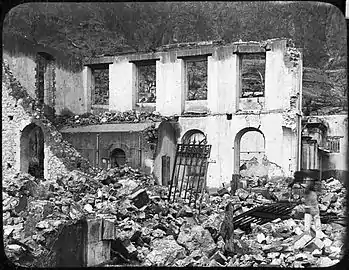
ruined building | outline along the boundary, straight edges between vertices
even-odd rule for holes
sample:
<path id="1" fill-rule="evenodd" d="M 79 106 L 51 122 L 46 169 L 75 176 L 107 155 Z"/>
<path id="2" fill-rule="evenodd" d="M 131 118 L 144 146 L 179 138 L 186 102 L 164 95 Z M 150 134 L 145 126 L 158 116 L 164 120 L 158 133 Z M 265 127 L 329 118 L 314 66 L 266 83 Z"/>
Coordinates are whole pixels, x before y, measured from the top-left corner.
<path id="1" fill-rule="evenodd" d="M 4 58 L 13 74 L 30 96 L 47 107 L 45 113 L 48 118 L 68 112 L 78 115 L 103 111 L 118 112 L 151 112 L 163 116 L 173 117 L 173 121 L 125 123 L 97 123 L 92 125 L 66 126 L 59 130 L 63 138 L 73 145 L 92 166 L 101 167 L 119 166 L 125 163 L 154 174 L 160 184 L 168 184 L 174 164 L 176 145 L 183 142 L 204 142 L 212 146 L 207 175 L 207 186 L 215 188 L 230 182 L 234 174 L 248 177 L 261 176 L 271 179 L 279 179 L 289 176 L 301 168 L 325 168 L 330 163 L 335 170 L 334 157 L 324 145 L 328 145 L 342 135 L 322 123 L 304 119 L 302 128 L 302 55 L 300 50 L 288 46 L 286 39 L 274 39 L 263 42 L 240 42 L 229 44 L 217 42 L 204 42 L 185 44 L 168 45 L 150 53 L 133 53 L 99 57 L 86 61 L 80 69 L 68 69 L 64 64 L 58 64 L 60 55 L 55 51 L 35 46 L 29 53 L 23 54 L 19 48 L 4 48 Z M 17 153 L 11 157 L 11 167 L 28 171 L 27 165 L 19 165 L 30 161 L 20 150 L 27 140 L 35 140 L 34 145 L 43 145 L 40 141 L 46 141 L 39 154 L 45 176 L 49 175 L 48 149 L 53 148 L 46 144 L 48 134 L 42 134 L 42 128 L 36 126 L 27 131 L 33 120 L 20 120 L 11 111 L 12 105 L 3 111 L 3 122 L 14 121 L 19 124 L 5 127 L 5 136 L 9 136 L 8 151 Z M 152 127 L 157 130 L 157 143 L 147 143 L 143 131 Z M 83 166 L 80 161 L 73 164 L 79 169 Z M 323 153 L 316 158 L 308 153 Z M 340 144 L 344 150 L 345 137 Z M 309 131 L 309 136 L 303 132 Z"/>

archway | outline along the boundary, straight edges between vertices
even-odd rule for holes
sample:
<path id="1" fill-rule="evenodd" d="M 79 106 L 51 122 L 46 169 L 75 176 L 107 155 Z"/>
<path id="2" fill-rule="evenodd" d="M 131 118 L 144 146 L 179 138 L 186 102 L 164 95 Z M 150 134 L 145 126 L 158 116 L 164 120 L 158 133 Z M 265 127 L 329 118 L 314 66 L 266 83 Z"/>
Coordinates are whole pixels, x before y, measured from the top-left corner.
<path id="1" fill-rule="evenodd" d="M 204 133 L 201 131 L 197 129 L 193 129 L 188 131 L 183 135 L 182 139 L 182 143 L 189 144 L 189 143 L 196 144 L 205 144 L 207 143 L 207 139 Z"/>
<path id="2" fill-rule="evenodd" d="M 110 163 L 112 168 L 119 167 L 123 165 L 125 165 L 126 161 L 126 156 L 125 152 L 121 149 L 120 148 L 116 148 L 111 152 L 110 157 Z"/>
<path id="3" fill-rule="evenodd" d="M 196 129 L 193 129 L 188 131 L 183 135 L 182 139 L 182 143 L 185 144 L 196 144 L 200 145 L 207 144 L 207 138 L 205 134 L 200 130 Z M 195 164 L 198 166 L 194 166 L 189 169 L 188 170 L 185 175 L 188 176 L 196 176 L 200 175 L 202 177 L 204 176 L 205 172 L 204 170 L 200 171 L 200 164 L 202 163 L 195 158 L 192 158 L 191 164 Z"/>
<path id="4" fill-rule="evenodd" d="M 250 127 L 241 130 L 237 134 L 235 138 L 234 145 L 234 174 L 239 174 L 242 167 L 243 167 L 245 163 L 253 158 L 260 160 L 264 157 L 265 153 L 265 138 L 263 133 L 259 129 Z"/>
<path id="5" fill-rule="evenodd" d="M 21 135 L 20 144 L 20 168 L 21 172 L 28 173 L 37 178 L 44 178 L 44 135 L 42 129 L 37 125 L 32 123 L 24 128 Z"/>

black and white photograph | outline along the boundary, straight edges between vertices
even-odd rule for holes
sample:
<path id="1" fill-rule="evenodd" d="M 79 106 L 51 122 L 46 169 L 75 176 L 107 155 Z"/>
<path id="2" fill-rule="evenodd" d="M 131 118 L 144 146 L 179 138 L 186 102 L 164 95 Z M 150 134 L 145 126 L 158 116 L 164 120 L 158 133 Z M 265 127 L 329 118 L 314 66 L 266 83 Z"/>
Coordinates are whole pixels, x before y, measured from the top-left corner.
<path id="1" fill-rule="evenodd" d="M 2 220 L 5 269 L 17 267 L 44 268 L 83 267 L 257 267 L 308 268 L 331 267 L 346 268 L 348 261 L 348 131 L 347 6 L 313 1 L 253 1 L 161 2 L 37 2 L 18 4 L 3 15 L 2 46 Z"/>

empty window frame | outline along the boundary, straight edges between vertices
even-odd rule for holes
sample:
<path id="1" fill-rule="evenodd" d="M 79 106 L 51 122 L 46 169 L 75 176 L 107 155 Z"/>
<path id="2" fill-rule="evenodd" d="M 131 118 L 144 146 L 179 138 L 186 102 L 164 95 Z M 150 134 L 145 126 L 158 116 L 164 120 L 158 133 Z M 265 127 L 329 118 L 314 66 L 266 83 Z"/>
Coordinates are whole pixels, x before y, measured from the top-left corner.
<path id="1" fill-rule="evenodd" d="M 240 97 L 244 98 L 259 97 L 263 97 L 265 90 L 265 73 L 266 57 L 265 53 L 247 53 L 240 55 L 241 63 L 240 67 L 241 81 L 241 93 Z"/>
<path id="2" fill-rule="evenodd" d="M 137 103 L 155 103 L 156 101 L 156 61 L 143 61 L 136 64 L 137 68 Z"/>
<path id="3" fill-rule="evenodd" d="M 92 93 L 92 105 L 109 105 L 109 64 L 101 64 L 103 65 L 93 66 L 92 69 L 92 73 L 94 82 L 93 85 L 94 85 Z"/>
<path id="4" fill-rule="evenodd" d="M 342 137 L 334 136 L 328 136 L 327 139 L 327 147 L 331 152 L 335 153 L 339 153 L 340 151 L 340 138 Z"/>
<path id="5" fill-rule="evenodd" d="M 208 67 L 208 63 L 207 56 L 200 56 L 186 59 L 185 62 L 186 86 L 186 100 L 207 100 L 207 95 L 208 87 L 207 89 Z"/>
<path id="6" fill-rule="evenodd" d="M 37 55 L 37 67 L 36 71 L 37 85 L 36 94 L 37 100 L 40 105 L 42 105 L 45 103 L 45 99 L 48 101 L 54 102 L 54 100 L 50 100 L 48 99 L 53 99 L 52 95 L 54 79 L 52 78 L 54 77 L 53 72 L 53 60 L 54 60 L 53 56 L 52 56 L 47 53 L 43 52 L 39 52 Z M 53 104 L 48 104 L 51 105 Z"/>

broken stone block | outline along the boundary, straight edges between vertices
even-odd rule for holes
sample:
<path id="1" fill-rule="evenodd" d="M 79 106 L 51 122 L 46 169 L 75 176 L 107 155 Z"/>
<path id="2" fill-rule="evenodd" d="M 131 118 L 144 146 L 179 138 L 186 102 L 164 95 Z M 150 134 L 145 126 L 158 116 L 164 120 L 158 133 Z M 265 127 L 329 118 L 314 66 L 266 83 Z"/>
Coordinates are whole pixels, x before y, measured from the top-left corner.
<path id="1" fill-rule="evenodd" d="M 319 249 L 315 249 L 311 254 L 315 257 L 320 257 L 322 255 L 322 251 Z"/>
<path id="2" fill-rule="evenodd" d="M 214 260 L 221 264 L 222 265 L 223 265 L 227 262 L 227 258 L 219 251 L 217 251 L 211 256 L 210 260 Z"/>
<path id="3" fill-rule="evenodd" d="M 270 265 L 281 266 L 282 262 L 281 259 L 274 258 L 270 263 Z"/>
<path id="4" fill-rule="evenodd" d="M 210 262 L 209 258 L 205 255 L 203 255 L 200 259 L 193 263 L 193 266 L 196 267 L 203 267 L 208 266 Z"/>
<path id="5" fill-rule="evenodd" d="M 317 261 L 316 263 L 318 267 L 327 267 L 331 266 L 335 264 L 330 258 L 326 257 L 320 257 Z"/>
<path id="6" fill-rule="evenodd" d="M 249 192 L 245 191 L 247 190 L 242 189 L 238 189 L 236 192 L 236 194 L 239 198 L 241 200 L 245 201 L 248 197 L 250 195 Z"/>
<path id="7" fill-rule="evenodd" d="M 151 235 L 155 238 L 161 238 L 165 236 L 166 234 L 163 230 L 159 229 L 155 229 L 157 230 L 152 231 Z"/>
<path id="8" fill-rule="evenodd" d="M 265 242 L 266 239 L 264 234 L 263 233 L 259 233 L 258 235 L 257 233 L 257 242 L 260 243 Z"/>
<path id="9" fill-rule="evenodd" d="M 325 238 L 323 241 L 325 247 L 330 247 L 331 246 L 333 241 L 328 238 Z"/>
<path id="10" fill-rule="evenodd" d="M 271 252 L 267 254 L 267 258 L 271 258 L 272 259 L 276 258 L 280 256 L 280 252 Z"/>
<path id="11" fill-rule="evenodd" d="M 222 265 L 215 260 L 213 260 L 215 259 L 211 260 L 208 266 L 211 267 L 221 267 Z"/>
<path id="12" fill-rule="evenodd" d="M 137 208 L 140 208 L 148 204 L 149 200 L 149 197 L 146 190 L 145 189 L 141 189 L 137 191 L 136 192 L 129 196 L 129 198 Z"/>
<path id="13" fill-rule="evenodd" d="M 202 250 L 203 253 L 209 257 L 216 251 L 217 247 L 211 235 L 208 230 L 204 229 L 202 226 L 198 225 L 191 227 L 193 226 L 187 226 L 189 225 L 185 224 L 181 227 L 177 240 L 178 243 L 185 246 L 189 251 L 194 251 L 192 250 L 198 249 Z"/>
<path id="14" fill-rule="evenodd" d="M 187 205 L 184 205 L 179 211 L 177 215 L 177 217 L 193 217 L 194 214 L 192 209 Z"/>
<path id="15" fill-rule="evenodd" d="M 302 235 L 303 233 L 303 231 L 298 227 L 296 227 L 293 232 L 297 235 Z"/>
<path id="16" fill-rule="evenodd" d="M 151 247 L 151 251 L 146 257 L 146 261 L 150 262 L 151 266 L 169 266 L 173 265 L 176 260 L 183 259 L 186 257 L 185 248 L 181 246 L 174 240 L 173 236 L 168 236 L 162 239 L 157 239 L 152 242 Z"/>
<path id="17" fill-rule="evenodd" d="M 88 204 L 84 205 L 84 210 L 88 212 L 89 213 L 93 213 L 93 208 L 91 204 Z"/>
<path id="18" fill-rule="evenodd" d="M 229 195 L 230 194 L 228 190 L 224 187 L 220 188 L 217 190 L 217 192 L 219 196 L 224 196 L 222 195 L 228 194 Z"/>
<path id="19" fill-rule="evenodd" d="M 324 243 L 318 238 L 315 238 L 307 244 L 306 245 L 304 248 L 304 251 L 312 252 L 317 249 L 321 249 L 320 250 L 324 247 Z"/>
<path id="20" fill-rule="evenodd" d="M 305 247 L 313 238 L 311 235 L 303 233 L 303 234 L 298 237 L 298 240 L 295 241 L 294 246 L 295 249 L 301 249 Z"/>

